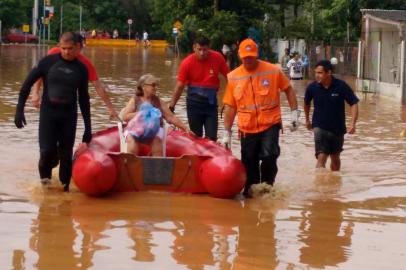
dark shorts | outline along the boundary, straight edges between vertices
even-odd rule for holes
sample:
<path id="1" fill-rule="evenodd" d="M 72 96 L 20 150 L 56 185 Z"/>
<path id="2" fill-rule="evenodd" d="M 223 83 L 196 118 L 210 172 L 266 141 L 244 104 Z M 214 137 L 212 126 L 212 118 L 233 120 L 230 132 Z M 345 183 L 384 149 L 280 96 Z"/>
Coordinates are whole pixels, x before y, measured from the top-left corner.
<path id="1" fill-rule="evenodd" d="M 320 128 L 316 127 L 313 131 L 314 131 L 315 151 L 316 158 L 318 158 L 318 154 L 321 153 L 327 154 L 329 155 L 333 154 L 337 154 L 343 151 L 344 137 L 344 135 L 338 135 L 333 133 L 329 131 L 324 130 Z"/>

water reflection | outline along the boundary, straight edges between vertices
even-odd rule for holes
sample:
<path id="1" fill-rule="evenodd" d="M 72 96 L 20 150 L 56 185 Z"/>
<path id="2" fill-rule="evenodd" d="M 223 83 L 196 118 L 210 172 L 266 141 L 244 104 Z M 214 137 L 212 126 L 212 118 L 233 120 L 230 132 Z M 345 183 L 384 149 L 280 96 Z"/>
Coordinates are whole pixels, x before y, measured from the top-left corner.
<path id="1" fill-rule="evenodd" d="M 274 212 L 268 212 L 264 209 L 252 210 L 252 205 L 256 202 L 251 202 L 248 207 L 251 210 L 246 212 L 244 219 L 247 222 L 238 228 L 238 242 L 237 250 L 238 256 L 234 262 L 235 269 L 273 269 L 278 265 L 278 261 L 276 253 L 276 248 L 277 244 L 275 238 L 275 219 Z M 268 203 L 272 203 L 269 200 Z"/>
<path id="2" fill-rule="evenodd" d="M 0 247 L 0 269 L 51 269 L 65 267 L 71 269 L 305 269 L 309 268 L 358 269 L 361 260 L 366 269 L 402 269 L 406 262 L 404 247 L 405 242 L 406 206 L 406 149 L 405 138 L 398 135 L 406 128 L 406 108 L 388 99 L 373 97 L 361 101 L 358 133 L 346 139 L 342 170 L 339 174 L 315 170 L 313 135 L 302 127 L 295 133 L 286 132 L 281 135 L 282 153 L 276 187 L 280 200 L 273 198 L 254 199 L 245 201 L 219 200 L 207 196 L 152 193 L 122 193 L 100 198 L 87 197 L 76 192 L 61 194 L 56 191 L 46 192 L 38 210 L 34 199 L 30 187 L 35 184 L 38 188 L 37 157 L 38 111 L 28 107 L 26 115 L 29 126 L 18 132 L 12 123 L 19 87 L 34 63 L 47 52 L 47 48 L 32 46 L 0 46 L 0 117 L 2 149 L 0 153 L 0 241 L 11 244 Z M 88 47 L 83 52 L 92 59 L 102 81 L 109 85 L 111 98 L 115 108 L 120 109 L 133 93 L 137 78 L 143 73 L 151 72 L 162 79 L 159 93 L 163 99 L 168 99 L 175 83 L 177 68 L 180 60 L 159 49 Z M 95 131 L 114 125 L 108 118 L 108 112 L 100 99 L 91 88 L 92 120 Z M 184 98 L 180 99 L 176 114 L 182 119 L 186 120 Z M 288 124 L 290 112 L 284 99 L 282 105 L 283 119 Z M 305 82 L 295 84 L 300 101 L 303 97 Z M 233 152 L 239 156 L 239 140 L 235 137 Z M 9 199 L 18 196 L 24 199 Z"/>
<path id="3" fill-rule="evenodd" d="M 151 231 L 146 229 L 146 228 L 154 225 L 149 223 L 145 224 L 142 220 L 138 222 L 128 224 L 128 234 L 129 238 L 133 240 L 134 244 L 129 248 L 133 249 L 135 254 L 132 258 L 133 260 L 141 262 L 152 262 L 155 260 L 155 256 L 152 252 L 151 248 L 154 246 L 157 246 L 150 242 L 154 239 Z"/>
<path id="4" fill-rule="evenodd" d="M 315 268 L 324 268 L 328 266 L 336 266 L 346 261 L 349 255 L 348 251 L 351 244 L 351 236 L 353 233 L 353 222 L 348 222 L 343 220 L 343 213 L 346 209 L 343 203 L 337 200 L 329 199 L 323 200 L 319 199 L 310 201 L 309 205 L 303 209 L 302 216 L 302 220 L 300 226 L 300 239 L 304 245 L 300 250 L 300 262 Z"/>
<path id="5" fill-rule="evenodd" d="M 176 220 L 176 229 L 172 232 L 174 237 L 171 255 L 176 260 L 177 264 L 189 266 L 189 269 L 203 269 L 205 265 L 213 265 L 214 261 L 212 250 L 214 250 L 214 244 L 213 240 L 214 234 L 210 225 L 204 222 L 202 223 L 198 220 Z M 198 239 L 202 239 L 202 237 L 206 237 L 206 241 L 198 241 Z"/>
<path id="6" fill-rule="evenodd" d="M 45 192 L 37 217 L 32 223 L 30 243 L 30 249 L 38 254 L 38 259 L 34 266 L 39 269 L 86 269 L 97 267 L 128 269 L 138 266 L 150 269 L 207 269 L 208 265 L 216 269 L 272 269 L 278 265 L 274 232 L 275 228 L 275 212 L 277 208 L 268 201 L 255 200 L 249 203 L 244 203 L 237 201 L 229 201 L 222 206 L 218 201 L 208 197 L 195 197 L 167 194 L 138 193 L 140 198 L 134 200 L 133 196 L 99 198 L 95 200 L 78 194 L 67 195 Z M 24 269 L 24 252 L 15 251 L 13 261 Z M 145 206 L 133 207 L 134 202 Z M 162 267 L 155 268 L 150 265 L 157 265 Z M 183 208 L 186 202 L 188 209 Z"/>
<path id="7" fill-rule="evenodd" d="M 14 250 L 13 252 L 12 267 L 13 265 L 12 269 L 15 270 L 25 269 L 25 252 L 22 250 Z"/>
<path id="8" fill-rule="evenodd" d="M 300 250 L 300 262 L 311 267 L 320 268 L 324 268 L 328 266 L 337 266 L 347 260 L 349 247 L 351 246 L 351 236 L 353 232 L 353 223 L 344 221 L 343 214 L 347 209 L 345 204 L 337 199 L 333 199 L 339 194 L 342 184 L 342 178 L 340 173 L 334 172 L 324 169 L 316 170 L 315 185 L 318 190 L 318 196 L 311 198 L 303 208 L 301 214 L 301 221 L 299 227 L 300 232 L 299 239 L 303 244 Z"/>
<path id="9" fill-rule="evenodd" d="M 35 265 L 36 268 L 41 269 L 77 269 L 79 264 L 79 259 L 75 256 L 78 254 L 74 251 L 75 241 L 77 234 L 73 223 L 71 207 L 71 202 L 67 200 L 62 200 L 58 197 L 64 194 L 59 194 L 57 195 L 53 195 L 45 196 L 40 206 L 37 219 L 33 220 L 32 229 L 32 236 L 30 240 L 30 248 L 38 254 L 38 260 Z"/>

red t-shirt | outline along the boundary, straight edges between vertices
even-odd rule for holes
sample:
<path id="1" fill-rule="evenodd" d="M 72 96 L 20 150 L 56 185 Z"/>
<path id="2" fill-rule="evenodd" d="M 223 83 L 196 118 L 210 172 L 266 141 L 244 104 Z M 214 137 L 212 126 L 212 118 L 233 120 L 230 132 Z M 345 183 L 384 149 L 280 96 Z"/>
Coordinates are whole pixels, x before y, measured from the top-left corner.
<path id="1" fill-rule="evenodd" d="M 98 75 L 95 68 L 91 62 L 87 57 L 80 53 L 78 57 L 78 60 L 83 63 L 86 67 L 88 72 L 88 80 L 93 82 L 94 81 L 98 80 Z M 54 47 L 48 51 L 48 55 L 52 54 L 56 54 L 61 52 L 59 47 Z"/>
<path id="2" fill-rule="evenodd" d="M 220 82 L 218 77 L 219 73 L 223 74 L 226 77 L 229 70 L 224 58 L 221 54 L 213 50 L 209 50 L 207 59 L 202 61 L 198 60 L 194 53 L 186 57 L 182 62 L 179 69 L 177 79 L 181 82 L 186 85 L 190 85 L 204 87 L 215 88 L 219 88 Z"/>

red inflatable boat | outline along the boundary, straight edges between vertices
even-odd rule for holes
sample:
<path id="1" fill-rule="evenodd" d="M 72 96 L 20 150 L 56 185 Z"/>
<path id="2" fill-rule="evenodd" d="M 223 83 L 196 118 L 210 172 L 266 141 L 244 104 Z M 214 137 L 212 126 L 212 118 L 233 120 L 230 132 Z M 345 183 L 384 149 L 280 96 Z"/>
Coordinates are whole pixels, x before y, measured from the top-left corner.
<path id="1" fill-rule="evenodd" d="M 94 134 L 87 150 L 76 152 L 73 167 L 73 176 L 74 182 L 80 191 L 90 195 L 98 195 L 108 192 L 119 192 L 153 190 L 162 190 L 174 192 L 201 193 L 210 193 L 213 197 L 224 198 L 232 198 L 243 189 L 246 179 L 246 173 L 241 161 L 234 157 L 230 151 L 207 139 L 193 137 L 183 132 L 169 129 L 166 138 L 166 157 L 154 157 L 148 156 L 149 148 L 145 147 L 141 149 L 141 157 L 126 153 L 120 153 L 120 137 L 117 126 Z"/>

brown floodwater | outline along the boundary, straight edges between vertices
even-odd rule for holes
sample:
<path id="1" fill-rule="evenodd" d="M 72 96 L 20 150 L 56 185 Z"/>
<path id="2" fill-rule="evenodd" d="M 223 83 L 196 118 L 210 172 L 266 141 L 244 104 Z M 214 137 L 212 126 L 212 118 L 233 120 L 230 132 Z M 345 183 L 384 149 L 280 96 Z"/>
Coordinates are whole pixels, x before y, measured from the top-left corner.
<path id="1" fill-rule="evenodd" d="M 346 135 L 345 149 L 342 155 L 342 171 L 338 173 L 315 169 L 313 135 L 302 126 L 293 134 L 286 128 L 280 139 L 282 153 L 278 162 L 279 170 L 274 191 L 264 196 L 246 200 L 239 198 L 232 200 L 216 199 L 206 195 L 178 194 L 151 192 L 113 194 L 99 198 L 89 197 L 72 188 L 72 192 L 64 193 L 58 188 L 42 190 L 37 170 L 38 150 L 38 111 L 27 103 L 26 114 L 28 125 L 20 131 L 14 127 L 13 118 L 19 89 L 27 73 L 45 53 L 47 48 L 32 46 L 0 46 L 0 138 L 2 150 L 0 157 L 0 269 L 291 269 L 406 269 L 406 138 L 399 134 L 406 129 L 406 107 L 393 100 L 370 96 L 360 101 L 360 115 L 356 135 Z M 111 98 L 117 110 L 121 109 L 132 94 L 138 77 L 144 73 L 151 72 L 161 78 L 160 96 L 169 100 L 175 81 L 179 60 L 163 49 L 88 47 L 84 52 L 94 63 L 103 82 L 109 86 Z M 101 100 L 91 87 L 93 131 L 97 131 L 113 125 Z M 177 107 L 177 115 L 185 121 L 185 104 L 183 96 Z M 294 85 L 302 104 L 305 82 L 299 82 Z M 289 122 L 289 110 L 284 98 L 283 113 L 285 125 Z M 233 153 L 239 157 L 238 140 L 234 138 Z M 79 121 L 78 139 L 83 131 L 82 121 Z"/>

